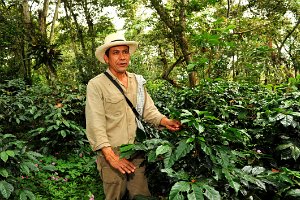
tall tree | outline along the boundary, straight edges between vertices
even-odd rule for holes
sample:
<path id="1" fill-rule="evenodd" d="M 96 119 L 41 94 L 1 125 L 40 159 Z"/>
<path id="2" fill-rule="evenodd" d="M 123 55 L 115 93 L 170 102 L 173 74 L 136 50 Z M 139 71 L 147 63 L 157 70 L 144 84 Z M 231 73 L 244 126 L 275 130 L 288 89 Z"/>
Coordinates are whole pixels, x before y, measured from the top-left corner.
<path id="1" fill-rule="evenodd" d="M 78 37 L 81 45 L 81 49 L 84 55 L 87 55 L 86 45 L 85 42 L 83 30 L 83 27 L 79 24 L 78 19 L 78 14 L 76 14 L 74 10 L 74 6 L 75 6 L 72 0 L 63 0 L 64 4 L 65 4 L 65 8 L 67 8 L 71 14 L 71 15 L 73 18 L 76 28 Z"/>
<path id="2" fill-rule="evenodd" d="M 22 3 L 23 25 L 24 23 L 25 37 L 26 38 L 22 43 L 22 56 L 24 72 L 24 77 L 27 82 L 27 83 L 31 84 L 32 83 L 31 74 L 31 60 L 28 56 L 28 54 L 27 52 L 29 48 L 29 43 L 30 41 L 34 41 L 34 37 L 32 31 L 33 29 L 30 16 L 30 12 L 28 2 L 28 0 L 23 0 Z"/>
<path id="3" fill-rule="evenodd" d="M 174 2 L 174 7 L 178 8 L 179 12 L 178 15 L 174 12 L 173 15 L 168 10 L 161 0 L 151 0 L 151 4 L 157 12 L 160 17 L 160 18 L 166 26 L 171 32 L 173 37 L 172 40 L 176 43 L 178 44 L 183 56 L 186 65 L 189 65 L 191 61 L 191 56 L 189 50 L 189 44 L 188 40 L 186 36 L 186 14 L 187 2 L 186 0 L 182 0 L 178 3 Z M 196 71 L 192 70 L 189 74 L 189 82 L 191 87 L 195 86 L 197 82 L 196 75 Z M 168 81 L 168 77 L 169 71 L 175 67 L 173 63 L 170 67 L 167 67 L 167 72 L 166 74 L 165 72 L 163 77 L 167 79 Z M 180 62 L 175 62 L 175 66 L 178 63 Z M 174 11 L 178 10 L 174 9 Z M 177 18 L 175 17 L 180 16 Z"/>
<path id="4" fill-rule="evenodd" d="M 44 0 L 43 5 L 43 9 L 38 11 L 39 13 L 39 26 L 42 37 L 46 39 L 47 37 L 47 17 L 48 13 L 49 5 L 50 0 Z"/>
<path id="5" fill-rule="evenodd" d="M 55 24 L 58 17 L 58 10 L 60 6 L 61 0 L 57 0 L 56 4 L 55 11 L 52 22 L 50 35 L 49 38 L 50 44 L 52 43 L 54 35 Z"/>

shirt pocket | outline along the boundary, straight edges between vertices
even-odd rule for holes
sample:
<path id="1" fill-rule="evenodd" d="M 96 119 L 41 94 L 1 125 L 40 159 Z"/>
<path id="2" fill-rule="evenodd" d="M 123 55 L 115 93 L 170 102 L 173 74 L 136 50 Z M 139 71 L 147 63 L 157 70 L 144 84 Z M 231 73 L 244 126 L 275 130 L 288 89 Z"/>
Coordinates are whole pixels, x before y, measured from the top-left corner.
<path id="1" fill-rule="evenodd" d="M 105 105 L 105 110 L 107 114 L 108 115 L 116 117 L 122 115 L 125 111 L 126 105 L 124 104 L 125 102 L 124 96 L 122 95 L 112 95 L 109 97 L 105 98 L 105 102 L 106 106 Z"/>

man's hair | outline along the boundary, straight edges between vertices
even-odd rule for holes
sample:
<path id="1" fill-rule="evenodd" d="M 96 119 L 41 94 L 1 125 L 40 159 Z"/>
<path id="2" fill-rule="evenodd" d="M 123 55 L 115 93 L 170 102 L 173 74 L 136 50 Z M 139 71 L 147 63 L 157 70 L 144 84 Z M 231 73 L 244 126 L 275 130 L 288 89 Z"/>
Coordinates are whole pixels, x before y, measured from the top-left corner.
<path id="1" fill-rule="evenodd" d="M 105 54 L 108 58 L 109 56 L 109 52 L 110 48 L 108 48 L 105 52 Z M 123 45 L 128 47 L 128 51 L 129 50 L 129 46 L 127 45 Z M 117 45 L 120 46 L 124 46 L 122 45 Z"/>
<path id="2" fill-rule="evenodd" d="M 109 52 L 110 48 L 108 48 L 105 52 L 105 54 L 108 58 L 109 56 Z"/>

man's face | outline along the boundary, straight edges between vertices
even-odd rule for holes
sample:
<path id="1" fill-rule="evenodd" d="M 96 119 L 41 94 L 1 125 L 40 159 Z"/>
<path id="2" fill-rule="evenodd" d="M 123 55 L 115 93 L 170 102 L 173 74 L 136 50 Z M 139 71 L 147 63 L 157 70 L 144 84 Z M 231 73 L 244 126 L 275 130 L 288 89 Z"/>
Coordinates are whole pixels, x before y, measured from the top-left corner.
<path id="1" fill-rule="evenodd" d="M 109 65 L 109 69 L 113 72 L 118 73 L 124 73 L 127 69 L 129 64 L 130 58 L 129 47 L 125 45 L 121 45 L 123 46 L 119 46 L 111 47 L 109 50 L 109 56 L 105 55 L 104 54 L 104 59 L 107 64 Z"/>

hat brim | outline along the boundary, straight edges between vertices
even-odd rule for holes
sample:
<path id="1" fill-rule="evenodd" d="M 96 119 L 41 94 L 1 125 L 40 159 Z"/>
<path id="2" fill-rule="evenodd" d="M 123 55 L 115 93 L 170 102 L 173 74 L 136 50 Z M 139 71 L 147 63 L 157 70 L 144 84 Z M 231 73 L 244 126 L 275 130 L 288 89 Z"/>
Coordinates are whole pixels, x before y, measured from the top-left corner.
<path id="1" fill-rule="evenodd" d="M 95 55 L 98 60 L 103 63 L 105 63 L 104 56 L 105 53 L 107 49 L 108 49 L 115 46 L 120 46 L 124 45 L 129 46 L 129 53 L 132 54 L 135 52 L 138 46 L 138 43 L 134 41 L 116 41 L 111 43 L 102 45 L 96 48 Z"/>

